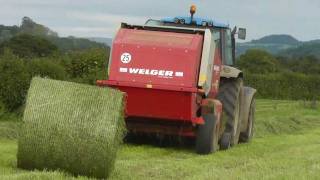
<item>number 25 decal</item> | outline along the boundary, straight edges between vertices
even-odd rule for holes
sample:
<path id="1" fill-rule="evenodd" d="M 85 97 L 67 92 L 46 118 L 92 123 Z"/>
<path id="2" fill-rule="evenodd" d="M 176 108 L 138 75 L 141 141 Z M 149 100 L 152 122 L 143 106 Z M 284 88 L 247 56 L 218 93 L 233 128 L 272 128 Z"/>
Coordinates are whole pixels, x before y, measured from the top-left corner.
<path id="1" fill-rule="evenodd" d="M 132 57 L 130 53 L 123 53 L 121 56 L 121 62 L 125 64 L 129 63 L 130 62 Z"/>

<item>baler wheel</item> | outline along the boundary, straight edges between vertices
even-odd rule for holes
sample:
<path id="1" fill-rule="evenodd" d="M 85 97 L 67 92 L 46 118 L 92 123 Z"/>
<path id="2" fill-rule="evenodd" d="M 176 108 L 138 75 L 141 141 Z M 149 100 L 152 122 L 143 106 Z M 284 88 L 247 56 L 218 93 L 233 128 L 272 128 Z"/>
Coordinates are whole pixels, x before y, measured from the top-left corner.
<path id="1" fill-rule="evenodd" d="M 240 120 L 240 99 L 242 91 L 241 90 L 243 86 L 243 82 L 242 78 L 239 78 L 235 79 L 225 79 L 221 80 L 220 85 L 220 86 L 217 98 L 218 99 L 220 100 L 223 106 L 223 113 L 222 120 L 225 124 L 225 129 L 224 134 L 227 133 L 231 134 L 230 141 L 230 145 L 233 146 L 237 144 L 238 144 L 239 140 L 241 123 Z"/>
<path id="2" fill-rule="evenodd" d="M 218 142 L 219 140 L 219 128 L 217 127 L 217 123 L 215 115 L 211 113 L 203 115 L 203 120 L 204 118 L 205 122 L 203 125 L 199 125 L 196 136 L 196 152 L 199 154 L 209 154 L 214 152 L 218 150 L 219 148 Z"/>
<path id="3" fill-rule="evenodd" d="M 240 136 L 240 142 L 244 142 L 245 143 L 250 142 L 251 138 L 252 139 L 254 128 L 255 111 L 256 107 L 255 100 L 254 97 L 251 102 L 249 113 L 248 120 L 248 124 L 247 129 L 246 131 L 241 133 Z"/>

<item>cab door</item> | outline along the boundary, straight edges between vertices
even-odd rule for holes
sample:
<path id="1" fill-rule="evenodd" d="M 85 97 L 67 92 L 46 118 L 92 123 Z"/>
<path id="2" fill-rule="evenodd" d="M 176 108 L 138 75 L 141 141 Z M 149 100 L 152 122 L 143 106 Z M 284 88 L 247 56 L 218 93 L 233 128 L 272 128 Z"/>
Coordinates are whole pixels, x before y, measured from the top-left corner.
<path id="1" fill-rule="evenodd" d="M 221 32 L 222 36 L 221 41 L 222 39 L 222 61 L 223 65 L 233 66 L 235 64 L 234 53 L 234 47 L 232 41 L 232 34 L 230 29 L 222 29 Z"/>

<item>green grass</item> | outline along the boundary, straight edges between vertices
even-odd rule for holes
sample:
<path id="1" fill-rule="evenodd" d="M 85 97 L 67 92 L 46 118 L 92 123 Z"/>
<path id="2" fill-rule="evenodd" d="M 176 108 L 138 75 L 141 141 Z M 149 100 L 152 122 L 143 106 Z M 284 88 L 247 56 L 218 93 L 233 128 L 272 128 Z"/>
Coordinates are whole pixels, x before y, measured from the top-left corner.
<path id="1" fill-rule="evenodd" d="M 21 117 L 18 115 L 14 113 L 0 113 L 0 138 L 11 139 L 16 139 L 18 136 L 18 126 L 19 126 L 21 121 Z"/>
<path id="2" fill-rule="evenodd" d="M 110 179 L 223 179 L 319 179 L 320 175 L 320 108 L 314 109 L 305 106 L 302 102 L 289 101 L 257 100 L 256 128 L 256 133 L 253 142 L 246 144 L 241 144 L 227 151 L 220 151 L 214 154 L 206 156 L 196 155 L 191 147 L 170 147 L 164 148 L 148 145 L 135 145 L 127 144 L 122 147 L 118 154 L 114 171 Z M 16 168 L 17 141 L 13 139 L 2 138 L 0 141 L 0 179 L 69 179 L 74 177 L 67 174 L 59 172 L 32 172 L 21 170 Z M 86 179 L 84 176 L 79 179 Z"/>

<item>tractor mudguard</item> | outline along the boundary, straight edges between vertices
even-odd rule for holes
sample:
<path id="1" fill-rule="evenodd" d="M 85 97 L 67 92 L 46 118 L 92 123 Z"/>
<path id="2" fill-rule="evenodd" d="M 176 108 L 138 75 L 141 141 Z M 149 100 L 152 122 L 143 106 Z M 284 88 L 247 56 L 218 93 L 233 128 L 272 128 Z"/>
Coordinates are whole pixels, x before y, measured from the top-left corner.
<path id="1" fill-rule="evenodd" d="M 241 74 L 243 74 L 242 71 L 236 68 L 231 66 L 224 65 L 223 64 L 222 69 L 220 76 L 226 78 L 236 78 L 244 76 Z"/>
<path id="2" fill-rule="evenodd" d="M 248 124 L 249 113 L 252 100 L 253 99 L 256 92 L 256 89 L 249 87 L 243 87 L 243 96 L 241 98 L 240 116 L 241 120 L 241 132 L 245 132 Z"/>

